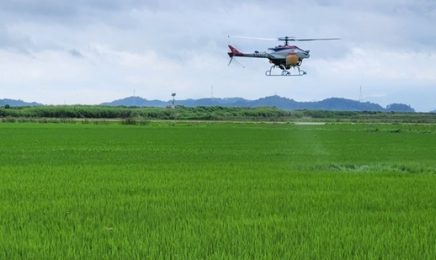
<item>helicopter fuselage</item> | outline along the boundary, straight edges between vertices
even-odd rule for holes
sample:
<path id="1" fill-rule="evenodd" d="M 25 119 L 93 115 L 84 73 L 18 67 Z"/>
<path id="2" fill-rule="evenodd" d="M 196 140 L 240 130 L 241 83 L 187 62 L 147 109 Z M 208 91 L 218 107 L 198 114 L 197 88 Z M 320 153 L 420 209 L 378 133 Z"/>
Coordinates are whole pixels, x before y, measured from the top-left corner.
<path id="1" fill-rule="evenodd" d="M 233 58 L 234 56 L 239 57 L 262 58 L 266 58 L 270 60 L 270 62 L 276 65 L 286 65 L 286 57 L 296 55 L 299 61 L 298 65 L 300 65 L 302 60 L 310 57 L 309 50 L 302 50 L 296 46 L 290 45 L 280 45 L 273 48 L 269 48 L 267 51 L 263 52 L 256 51 L 252 53 L 243 53 L 234 48 L 233 46 L 229 45 L 231 52 L 228 52 L 229 57 Z"/>
<path id="2" fill-rule="evenodd" d="M 309 50 L 303 50 L 295 46 L 284 45 L 280 45 L 273 48 L 269 48 L 267 53 L 276 59 L 285 59 L 287 55 L 295 54 L 298 56 L 299 60 L 310 57 Z"/>
<path id="3" fill-rule="evenodd" d="M 228 65 L 230 65 L 234 57 L 240 57 L 263 58 L 269 59 L 269 61 L 272 65 L 270 69 L 265 72 L 265 75 L 270 76 L 302 76 L 308 74 L 304 71 L 300 70 L 300 66 L 303 60 L 310 57 L 309 50 L 304 50 L 294 45 L 289 45 L 288 42 L 303 41 L 330 40 L 339 40 L 339 38 L 304 38 L 304 39 L 288 36 L 278 38 L 279 41 L 284 41 L 284 44 L 272 48 L 268 48 L 268 51 L 260 52 L 256 51 L 252 53 L 244 53 L 239 51 L 235 48 L 229 44 L 230 52 L 227 53 L 231 59 Z M 272 70 L 277 67 L 282 70 L 281 74 L 277 75 L 272 73 Z M 267 38 L 261 38 L 238 36 L 234 37 L 268 40 L 272 40 Z M 298 74 L 292 74 L 290 69 L 298 69 Z"/>

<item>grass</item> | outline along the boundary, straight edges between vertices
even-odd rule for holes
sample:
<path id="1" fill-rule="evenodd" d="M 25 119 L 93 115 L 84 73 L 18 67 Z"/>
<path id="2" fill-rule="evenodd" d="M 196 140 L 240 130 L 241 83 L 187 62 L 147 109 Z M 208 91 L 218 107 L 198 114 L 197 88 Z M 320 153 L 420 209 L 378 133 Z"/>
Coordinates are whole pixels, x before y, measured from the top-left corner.
<path id="1" fill-rule="evenodd" d="M 0 132 L 3 137 L 0 152 L 0 259 L 34 258 L 86 258 L 111 259 L 115 258 L 230 259 L 320 259 L 399 259 L 434 259 L 436 255 L 436 195 L 435 154 L 436 136 L 431 125 L 344 125 L 305 126 L 270 124 L 150 123 L 146 125 L 35 123 L 0 123 Z"/>

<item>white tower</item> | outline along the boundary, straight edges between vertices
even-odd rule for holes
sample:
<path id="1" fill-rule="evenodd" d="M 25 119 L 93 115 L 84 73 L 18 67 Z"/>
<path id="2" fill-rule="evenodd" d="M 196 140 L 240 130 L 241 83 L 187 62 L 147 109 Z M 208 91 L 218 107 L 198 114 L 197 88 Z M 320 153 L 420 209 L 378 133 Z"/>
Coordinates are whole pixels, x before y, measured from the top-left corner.
<path id="1" fill-rule="evenodd" d="M 172 93 L 171 97 L 172 95 L 173 98 L 172 103 L 172 107 L 174 110 L 175 106 L 175 99 L 176 93 Z"/>

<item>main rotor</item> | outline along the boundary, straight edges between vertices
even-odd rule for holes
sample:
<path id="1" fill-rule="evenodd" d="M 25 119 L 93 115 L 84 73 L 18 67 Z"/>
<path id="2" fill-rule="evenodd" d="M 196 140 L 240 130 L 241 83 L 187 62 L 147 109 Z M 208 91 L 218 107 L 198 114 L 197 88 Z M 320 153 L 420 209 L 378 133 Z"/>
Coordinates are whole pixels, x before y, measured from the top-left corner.
<path id="1" fill-rule="evenodd" d="M 300 41 L 308 41 L 327 40 L 338 40 L 341 38 L 298 38 L 291 36 L 285 36 L 277 38 L 264 38 L 256 37 L 238 36 L 230 36 L 230 35 L 227 37 L 232 37 L 250 39 L 265 40 L 274 41 L 278 40 L 279 41 L 284 41 L 284 45 L 287 46 L 289 45 L 289 42 Z"/>
<path id="2" fill-rule="evenodd" d="M 302 39 L 290 36 L 285 36 L 283 37 L 279 37 L 278 39 L 279 41 L 283 41 L 286 43 L 283 45 L 288 46 L 289 41 L 309 41 L 326 40 L 338 40 L 341 38 L 308 38 Z"/>
<path id="3" fill-rule="evenodd" d="M 283 45 L 288 46 L 288 42 L 291 40 L 295 40 L 295 37 L 285 36 L 283 37 L 279 37 L 278 39 L 279 41 L 283 41 L 286 43 Z"/>

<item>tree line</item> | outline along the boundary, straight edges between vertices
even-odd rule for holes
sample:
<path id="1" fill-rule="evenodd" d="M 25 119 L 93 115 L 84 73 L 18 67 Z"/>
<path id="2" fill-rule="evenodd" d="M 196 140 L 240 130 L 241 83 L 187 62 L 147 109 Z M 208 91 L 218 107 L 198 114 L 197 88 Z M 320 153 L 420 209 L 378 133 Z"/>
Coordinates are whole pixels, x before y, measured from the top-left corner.
<path id="1" fill-rule="evenodd" d="M 82 119 L 125 119 L 148 120 L 249 120 L 272 121 L 300 120 L 369 120 L 373 119 L 391 121 L 397 121 L 406 120 L 416 122 L 436 122 L 436 113 L 392 112 L 372 111 L 319 110 L 309 110 L 305 109 L 295 110 L 286 110 L 268 106 L 262 107 L 238 107 L 216 106 L 198 106 L 194 107 L 176 106 L 175 108 L 151 107 L 123 106 L 83 105 L 36 106 L 22 106 L 14 107 L 6 105 L 0 108 L 0 118 L 59 118 Z"/>

